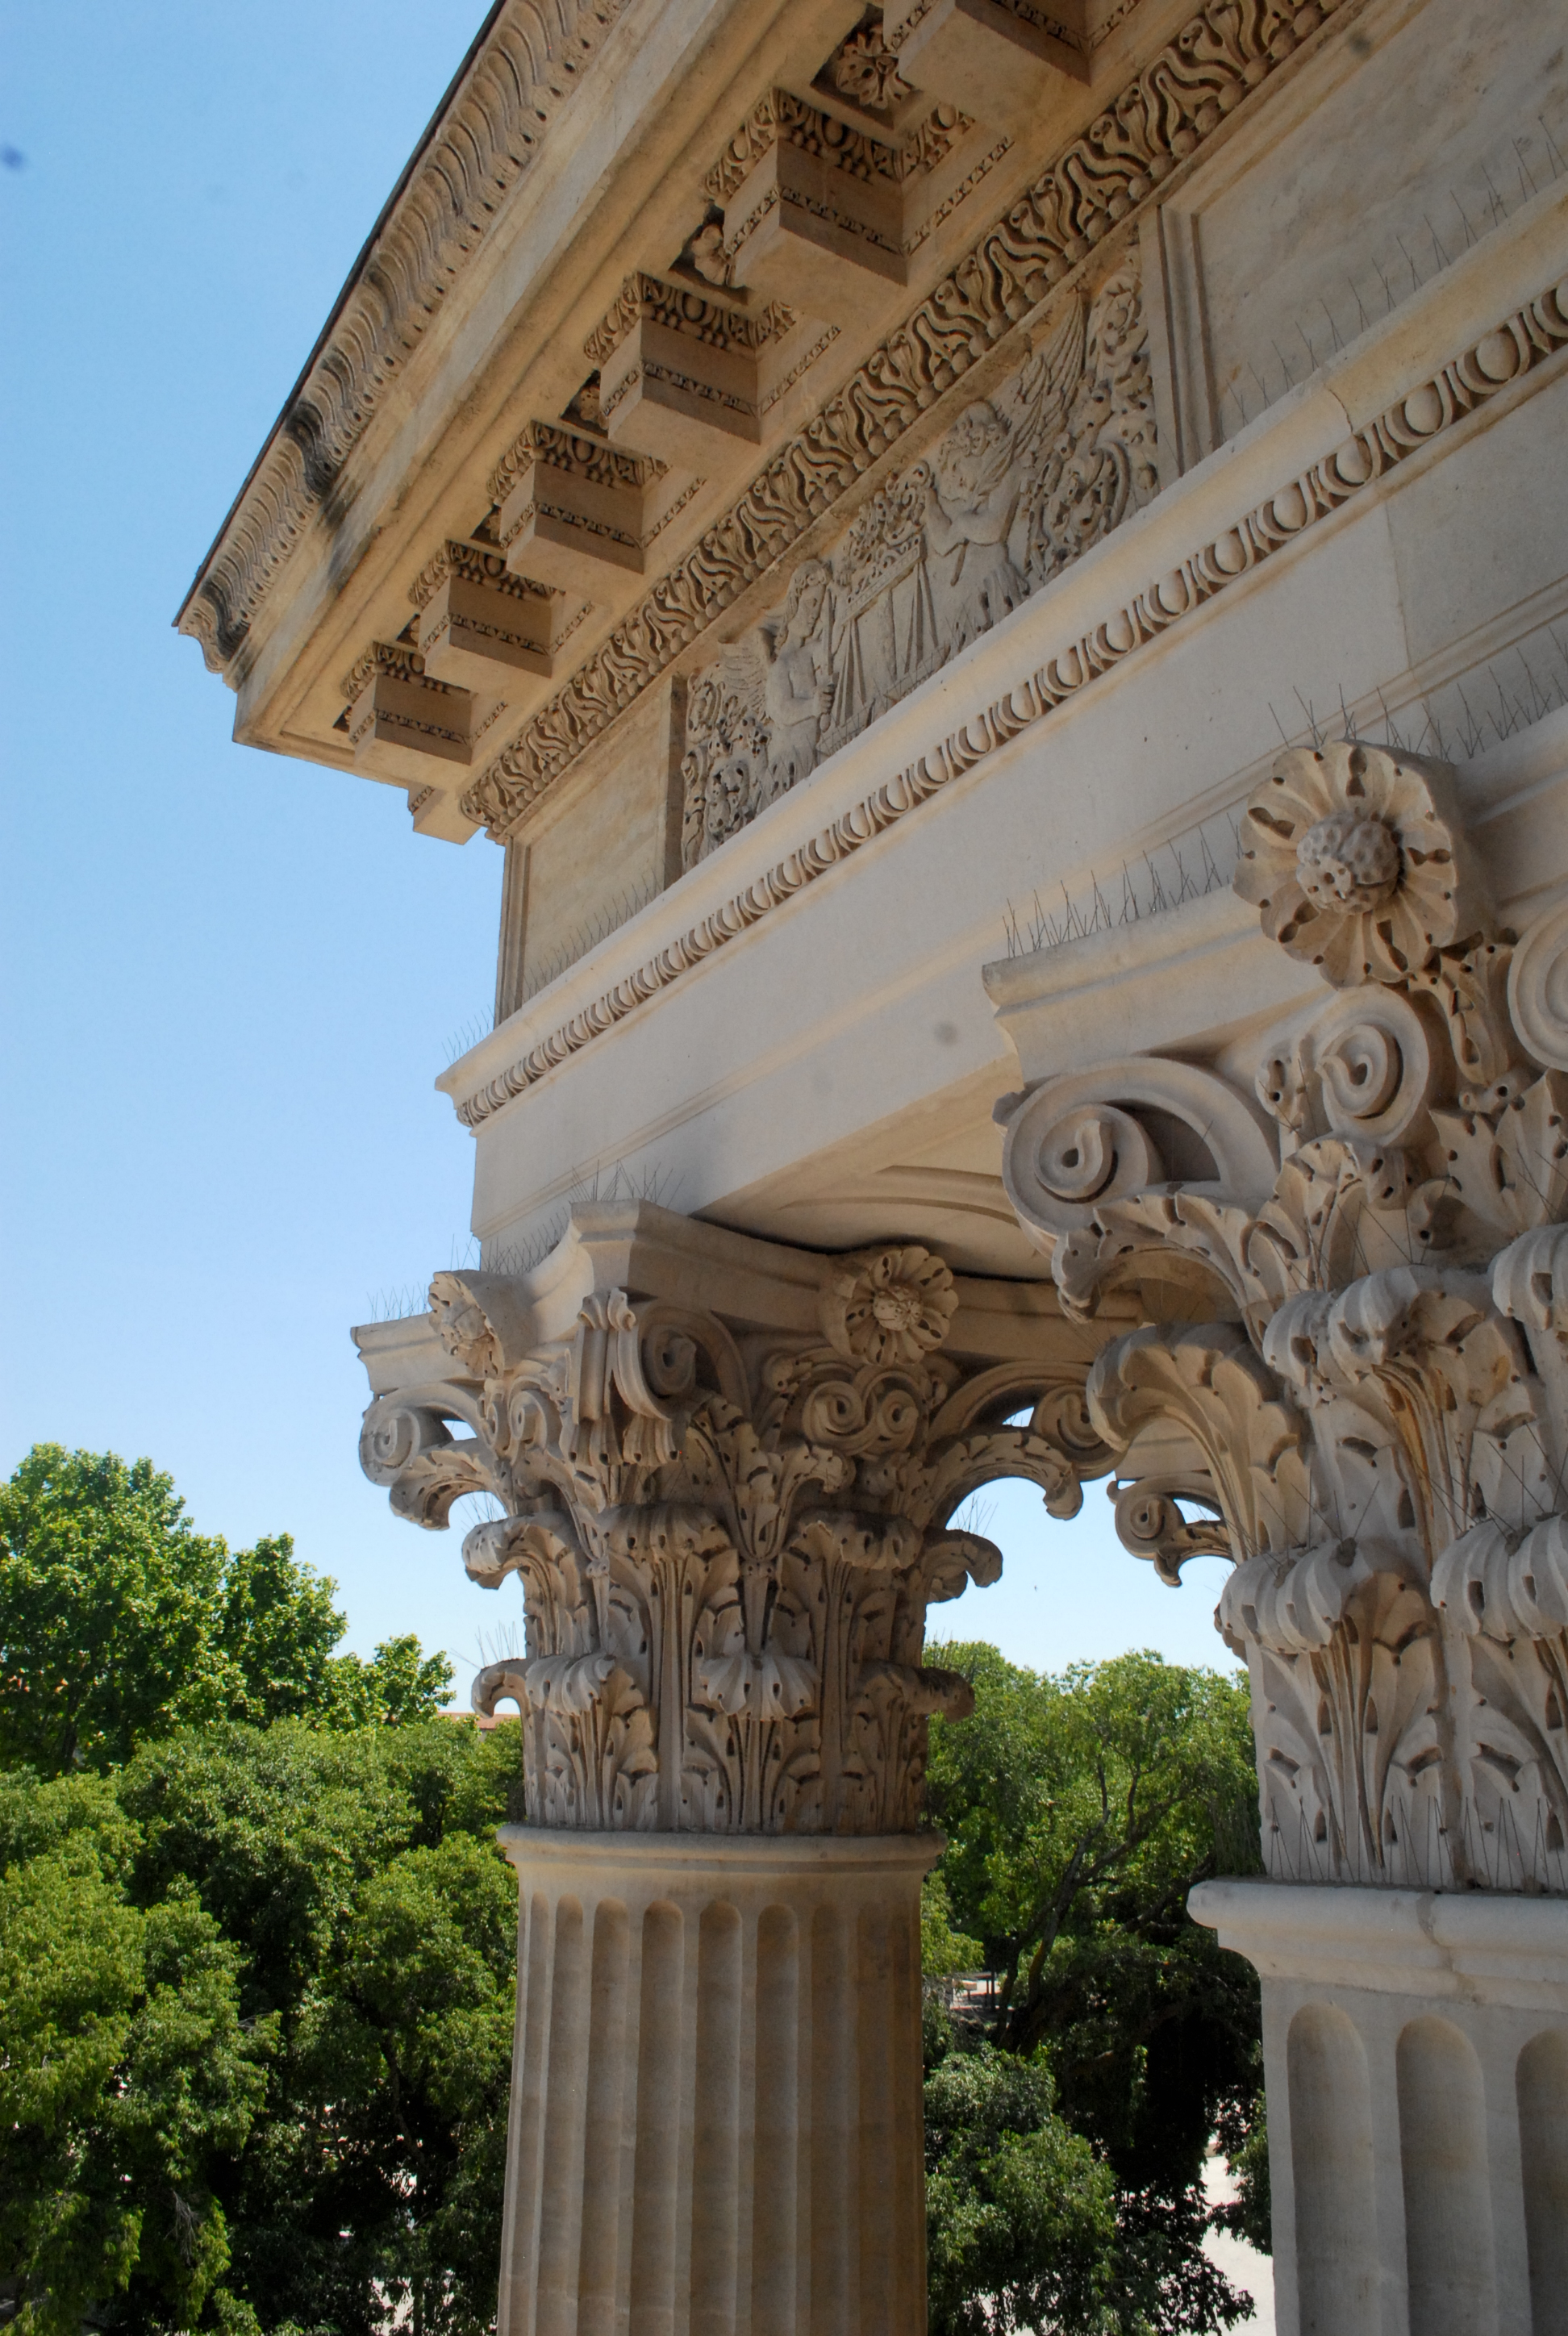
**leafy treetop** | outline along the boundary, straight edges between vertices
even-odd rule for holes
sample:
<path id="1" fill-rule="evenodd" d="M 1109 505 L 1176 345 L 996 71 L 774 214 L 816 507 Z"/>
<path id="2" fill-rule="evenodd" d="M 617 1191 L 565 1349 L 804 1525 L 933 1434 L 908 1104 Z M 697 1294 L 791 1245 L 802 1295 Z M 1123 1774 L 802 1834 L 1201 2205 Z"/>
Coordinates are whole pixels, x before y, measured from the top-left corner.
<path id="1" fill-rule="evenodd" d="M 297 1561 L 287 1534 L 232 1553 L 221 1538 L 196 1533 L 170 1479 L 149 1462 L 35 1445 L 0 1490 L 0 1766 L 25 1762 L 43 1775 L 62 1775 L 81 1765 L 102 1769 L 182 1725 L 232 1718 L 261 1725 L 293 1715 L 334 1727 L 405 1722 L 441 1708 L 452 1685 L 453 1670 L 442 1654 L 425 1657 L 412 1636 L 382 1644 L 372 1660 L 332 1652 L 346 1628 L 334 1582 Z"/>

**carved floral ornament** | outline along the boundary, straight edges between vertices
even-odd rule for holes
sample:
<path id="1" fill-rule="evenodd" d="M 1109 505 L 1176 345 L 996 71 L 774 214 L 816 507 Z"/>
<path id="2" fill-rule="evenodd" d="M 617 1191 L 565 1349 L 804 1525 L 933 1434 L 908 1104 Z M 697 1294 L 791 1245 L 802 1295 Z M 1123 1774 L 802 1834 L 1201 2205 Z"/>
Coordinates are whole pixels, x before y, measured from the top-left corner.
<path id="1" fill-rule="evenodd" d="M 1117 1522 L 1124 1540 L 1174 1580 L 1189 1556 L 1219 1550 L 1235 1560 L 1215 1619 L 1251 1674 L 1267 1864 L 1278 1877 L 1568 1891 L 1568 910 L 1551 910 L 1520 941 L 1499 929 L 1447 767 L 1350 742 L 1286 754 L 1247 803 L 1236 891 L 1258 906 L 1264 932 L 1332 985 L 1328 1000 L 1261 1053 L 1251 1097 L 1213 1073 L 1150 1057 L 1042 1084 L 1011 1105 L 1004 1173 L 1021 1222 L 1046 1252 L 1067 1310 L 1091 1321 L 1112 1292 L 1138 1300 L 1146 1326 L 1105 1346 L 1086 1384 L 1090 1421 L 1118 1456 Z M 1207 1136 L 1206 1175 L 1162 1157 L 1184 1127 Z M 1271 1169 L 1261 1182 L 1247 1135 L 1260 1108 L 1274 1122 Z"/>
<path id="2" fill-rule="evenodd" d="M 920 1812 L 928 1716 L 969 1708 L 967 1683 L 922 1663 L 926 1608 L 1000 1572 L 999 1552 L 949 1522 L 975 1486 L 1000 1474 L 1031 1478 L 1057 1515 L 1077 1510 L 1081 1480 L 1110 1464 L 1083 1406 L 1090 1341 L 1068 1331 L 1069 1359 L 987 1362 L 946 1352 L 960 1294 L 946 1264 L 919 1246 L 899 1245 L 822 1262 L 815 1329 L 767 1334 L 691 1308 L 605 1289 L 586 1298 L 569 1338 L 541 1338 L 528 1277 L 441 1273 L 432 1284 L 432 1320 L 452 1366 L 451 1377 L 372 1403 L 362 1436 L 362 1463 L 404 1517 L 439 1527 L 464 1493 L 489 1492 L 507 1514 L 471 1530 L 463 1547 L 470 1576 L 491 1588 L 515 1572 L 523 1581 L 528 1651 L 482 1671 L 473 1693 L 480 1709 L 515 1698 L 522 1710 L 531 1820 L 569 1826 L 858 1833 L 908 1830 Z"/>

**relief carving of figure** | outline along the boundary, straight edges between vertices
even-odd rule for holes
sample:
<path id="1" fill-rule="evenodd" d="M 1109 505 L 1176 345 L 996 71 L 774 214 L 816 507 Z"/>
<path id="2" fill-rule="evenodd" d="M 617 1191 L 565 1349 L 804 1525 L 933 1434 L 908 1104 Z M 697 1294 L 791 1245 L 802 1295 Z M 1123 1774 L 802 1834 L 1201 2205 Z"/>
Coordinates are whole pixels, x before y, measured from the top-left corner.
<path id="1" fill-rule="evenodd" d="M 826 620 L 830 616 L 830 571 L 821 560 L 808 560 L 794 573 L 773 643 L 773 653 L 764 688 L 764 705 L 770 732 L 770 759 L 763 793 L 764 803 L 774 800 L 811 772 L 817 759 L 819 734 L 833 702 Z"/>
<path id="2" fill-rule="evenodd" d="M 1022 367 L 961 414 L 927 457 L 895 474 L 865 503 L 830 556 L 803 563 L 784 602 L 694 679 L 687 710 L 684 859 L 689 868 L 1027 599 L 1152 496 L 1157 487 L 1147 337 L 1136 271 L 1125 266 L 1105 279 L 1092 300 L 1075 293 Z"/>
<path id="3" fill-rule="evenodd" d="M 1008 546 L 1027 483 L 1008 423 L 990 402 L 969 406 L 941 443 L 927 490 L 924 531 L 940 608 L 947 613 L 940 632 L 946 655 L 956 653 L 1024 600 L 1029 589 L 1025 575 L 1009 556 Z"/>

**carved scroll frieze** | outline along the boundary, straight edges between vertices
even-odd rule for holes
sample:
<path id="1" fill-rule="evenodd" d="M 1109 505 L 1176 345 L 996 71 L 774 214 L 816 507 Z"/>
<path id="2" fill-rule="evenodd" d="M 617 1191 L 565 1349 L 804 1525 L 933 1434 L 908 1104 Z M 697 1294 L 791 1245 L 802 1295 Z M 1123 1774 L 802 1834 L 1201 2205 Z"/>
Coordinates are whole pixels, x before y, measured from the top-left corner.
<path id="1" fill-rule="evenodd" d="M 1233 1563 L 1216 1621 L 1250 1671 L 1267 1858 L 1281 1877 L 1568 1891 L 1568 1106 L 1552 1004 L 1568 990 L 1568 920 L 1554 909 L 1518 939 L 1501 931 L 1447 768 L 1348 742 L 1286 754 L 1247 803 L 1236 890 L 1259 908 L 1264 932 L 1329 985 L 1326 1000 L 1260 1053 L 1254 1094 L 1277 1124 L 1272 1189 L 1249 1202 L 1193 1175 L 1168 1177 L 1140 1117 L 1164 1073 L 1219 1077 L 1153 1063 L 1141 1088 L 1124 1063 L 1052 1083 L 1010 1104 L 1008 1182 L 1022 1223 L 1049 1253 L 1065 1305 L 1087 1321 L 1110 1293 L 1138 1296 L 1147 1325 L 1103 1348 L 1086 1386 L 1091 1419 L 1118 1456 L 1118 1527 L 1170 1579 L 1223 1536 Z M 1099 1192 L 1067 1195 L 1072 1173 Z"/>
<path id="2" fill-rule="evenodd" d="M 1135 272 L 1125 268 L 1108 279 L 1091 304 L 1074 298 L 1050 335 L 993 396 L 963 413 L 927 459 L 888 482 L 828 556 L 797 568 L 784 602 L 693 679 L 688 694 L 682 856 L 689 868 L 1148 500 L 1156 485 L 1147 338 Z"/>
<path id="3" fill-rule="evenodd" d="M 483 1487 L 507 1513 L 472 1530 L 463 1546 L 470 1576 L 492 1589 L 515 1572 L 523 1583 L 528 1649 L 483 1670 L 474 1690 L 482 1709 L 509 1696 L 522 1708 L 530 1815 L 535 1823 L 590 1827 L 868 1833 L 908 1830 L 919 1816 L 929 1715 L 966 1708 L 965 1683 L 922 1665 L 926 1607 L 1000 1571 L 996 1547 L 950 1522 L 969 1494 L 999 1474 L 1032 1477 L 1057 1514 L 1077 1508 L 1082 1477 L 1105 1471 L 1111 1455 L 1084 1406 L 1084 1362 L 958 1359 L 948 1350 L 960 1293 L 943 1261 L 905 1244 L 820 1263 L 815 1327 L 781 1335 L 613 1287 L 585 1295 L 569 1335 L 541 1338 L 530 1279 L 485 1273 L 436 1275 L 430 1319 L 453 1371 L 449 1381 L 378 1398 L 367 1412 L 361 1458 L 403 1514 L 439 1526 L 462 1494 Z"/>

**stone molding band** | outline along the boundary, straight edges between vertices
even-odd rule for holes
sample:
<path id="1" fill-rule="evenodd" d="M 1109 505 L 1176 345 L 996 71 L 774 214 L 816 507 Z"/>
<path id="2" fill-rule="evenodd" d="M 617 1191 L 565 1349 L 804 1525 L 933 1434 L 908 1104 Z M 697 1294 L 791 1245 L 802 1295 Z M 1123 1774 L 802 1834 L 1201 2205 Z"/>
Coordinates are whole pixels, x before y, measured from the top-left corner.
<path id="1" fill-rule="evenodd" d="M 1251 508 L 1227 530 L 1081 635 L 1076 642 L 749 884 L 579 1011 L 493 1078 L 455 1102 L 456 1116 L 472 1130 L 559 1066 L 939 792 L 1049 715 L 1059 706 L 1341 508 L 1568 343 L 1567 280 L 1545 287 L 1319 462 Z"/>
<path id="2" fill-rule="evenodd" d="M 930 1870 L 947 1846 L 943 1835 L 934 1831 L 896 1835 L 837 1836 L 629 1834 L 623 1830 L 582 1828 L 565 1830 L 526 1825 L 498 1827 L 497 1837 L 513 1863 L 567 1888 L 578 1874 L 594 1870 L 624 1882 L 636 1875 L 655 1888 L 727 1885 L 784 1875 L 803 1881 L 817 1877 L 831 1881 L 848 1873 L 866 1877 Z"/>

